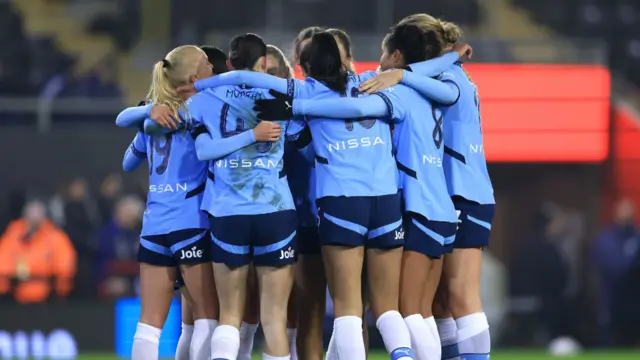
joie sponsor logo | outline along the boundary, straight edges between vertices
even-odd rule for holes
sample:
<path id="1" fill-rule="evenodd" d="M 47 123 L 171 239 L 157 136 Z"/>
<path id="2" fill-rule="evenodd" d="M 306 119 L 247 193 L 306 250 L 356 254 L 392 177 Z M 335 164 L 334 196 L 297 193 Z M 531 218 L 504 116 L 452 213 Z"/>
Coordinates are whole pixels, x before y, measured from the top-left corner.
<path id="1" fill-rule="evenodd" d="M 290 259 L 295 257 L 295 250 L 290 247 L 289 246 L 287 250 L 280 250 L 280 255 L 279 259 L 281 260 L 286 259 Z"/>
<path id="2" fill-rule="evenodd" d="M 203 254 L 203 250 L 197 249 L 196 245 L 189 250 L 186 250 L 186 252 L 183 248 L 181 251 L 180 258 L 183 259 L 193 259 L 202 258 Z"/>
<path id="3" fill-rule="evenodd" d="M 395 233 L 394 239 L 397 240 L 404 240 L 404 236 L 405 234 L 404 229 L 399 229 L 401 230 L 396 230 Z"/>

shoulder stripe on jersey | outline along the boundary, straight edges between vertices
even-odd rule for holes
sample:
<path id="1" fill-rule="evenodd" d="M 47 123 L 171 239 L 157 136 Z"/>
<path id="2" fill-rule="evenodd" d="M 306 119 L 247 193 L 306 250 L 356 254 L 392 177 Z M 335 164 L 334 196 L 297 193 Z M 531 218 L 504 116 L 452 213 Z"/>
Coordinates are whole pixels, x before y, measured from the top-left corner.
<path id="1" fill-rule="evenodd" d="M 377 95 L 381 97 L 384 101 L 389 111 L 390 117 L 392 119 L 396 118 L 395 117 L 393 104 L 386 94 L 382 93 L 383 92 L 378 92 L 373 95 Z"/>
<path id="2" fill-rule="evenodd" d="M 444 153 L 461 162 L 466 165 L 466 160 L 464 155 L 450 148 L 445 145 L 444 148 Z"/>
<path id="3" fill-rule="evenodd" d="M 134 145 L 132 143 L 130 146 L 131 151 L 134 155 L 135 156 L 142 159 L 146 158 L 147 156 L 146 152 L 136 149 Z"/>
<path id="4" fill-rule="evenodd" d="M 315 158 L 318 163 L 327 165 L 328 163 L 328 159 L 324 157 L 317 155 L 316 154 Z"/>
<path id="5" fill-rule="evenodd" d="M 396 162 L 398 170 L 403 172 L 407 175 L 416 179 L 417 179 L 417 172 L 414 170 L 413 170 L 405 165 L 396 160 Z"/>
<path id="6" fill-rule="evenodd" d="M 288 79 L 287 82 L 287 94 L 289 97 L 293 97 L 295 92 L 295 83 L 293 79 Z"/>

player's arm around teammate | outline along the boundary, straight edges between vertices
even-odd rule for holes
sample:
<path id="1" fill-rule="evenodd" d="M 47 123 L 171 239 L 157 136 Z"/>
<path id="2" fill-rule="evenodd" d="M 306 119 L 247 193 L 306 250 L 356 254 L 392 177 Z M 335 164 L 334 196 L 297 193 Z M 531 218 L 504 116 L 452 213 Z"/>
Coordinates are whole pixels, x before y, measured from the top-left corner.
<path id="1" fill-rule="evenodd" d="M 484 153 L 470 154 L 467 150 L 471 144 L 482 146 L 483 142 L 481 125 L 480 102 L 477 86 L 473 83 L 463 67 L 462 63 L 456 63 L 447 70 L 455 75 L 460 89 L 460 97 L 456 104 L 450 107 L 444 115 L 445 131 L 444 144 L 450 149 L 444 160 L 445 173 L 447 177 L 448 189 L 458 213 L 459 223 L 452 253 L 445 256 L 442 281 L 433 315 L 430 310 L 423 314 L 432 324 L 437 321 L 437 327 L 443 348 L 443 359 L 456 358 L 462 352 L 479 359 L 488 359 L 491 345 L 489 327 L 486 316 L 483 311 L 480 293 L 480 282 L 482 255 L 482 248 L 488 244 L 495 203 L 491 181 L 487 169 Z M 414 14 L 399 22 L 417 25 L 424 31 L 439 31 L 448 48 L 458 51 L 460 39 L 462 32 L 456 24 L 437 19 L 427 14 Z M 428 74 L 426 63 L 411 64 L 411 68 L 417 73 Z M 470 48 L 463 56 L 471 56 Z M 438 319 L 434 321 L 434 314 Z"/>
<path id="2" fill-rule="evenodd" d="M 293 263 L 295 259 L 295 233 L 296 217 L 290 192 L 281 172 L 281 161 L 284 139 L 280 137 L 277 144 L 265 143 L 256 144 L 227 155 L 212 166 L 216 180 L 207 184 L 206 192 L 211 192 L 211 202 L 204 207 L 210 215 L 212 238 L 214 270 L 220 303 L 221 316 L 220 323 L 212 338 L 212 359 L 237 359 L 240 344 L 239 330 L 244 313 L 249 265 L 253 261 L 256 269 L 260 292 L 260 318 L 265 335 L 265 358 L 288 358 L 290 350 L 286 334 L 287 305 L 293 281 Z M 254 127 L 260 122 L 252 111 L 254 99 L 267 93 L 263 90 L 236 86 L 228 86 L 223 88 L 204 91 L 193 97 L 188 105 L 190 112 L 200 114 L 214 142 Z M 260 37 L 254 34 L 245 34 L 235 37 L 231 42 L 230 62 L 233 68 L 246 70 L 250 73 L 265 72 L 266 46 Z M 289 128 L 288 122 L 282 122 L 282 129 Z M 239 163 L 250 165 L 234 166 Z"/>
<path id="3" fill-rule="evenodd" d="M 151 228 L 164 222 L 154 213 L 159 210 L 148 208 L 144 223 L 139 254 L 141 284 L 140 289 L 142 305 L 140 320 L 134 339 L 133 358 L 137 360 L 157 360 L 158 343 L 161 330 L 167 315 L 173 294 L 175 281 L 177 277 L 176 265 L 179 265 L 192 298 L 193 314 L 195 322 L 193 339 L 191 343 L 191 358 L 206 360 L 209 356 L 208 339 L 213 330 L 218 315 L 212 269 L 199 246 L 206 247 L 207 242 L 207 229 L 191 224 L 182 230 L 178 229 L 160 230 Z M 211 76 L 211 68 L 203 51 L 194 46 L 183 46 L 175 49 L 154 66 L 152 82 L 148 98 L 151 103 L 158 105 L 165 105 L 172 109 L 174 118 L 178 118 L 178 112 L 187 97 L 180 97 L 175 90 L 176 86 L 192 82 L 196 79 Z M 166 134 L 161 138 L 149 137 L 149 143 L 144 147 L 134 145 L 138 151 L 147 149 L 152 180 L 157 179 L 164 185 L 166 176 L 177 175 L 170 170 L 169 145 L 175 140 L 174 148 L 184 144 L 185 150 L 194 145 L 188 135 Z M 195 201 L 191 210 L 197 219 L 199 211 L 199 203 Z M 186 198 L 174 204 L 175 199 L 163 198 L 176 206 L 186 204 Z M 162 163 L 158 164 L 160 154 L 165 156 Z M 151 187 L 149 196 L 156 195 Z M 181 213 L 186 209 L 178 208 Z M 160 145 L 163 140 L 166 144 Z"/>

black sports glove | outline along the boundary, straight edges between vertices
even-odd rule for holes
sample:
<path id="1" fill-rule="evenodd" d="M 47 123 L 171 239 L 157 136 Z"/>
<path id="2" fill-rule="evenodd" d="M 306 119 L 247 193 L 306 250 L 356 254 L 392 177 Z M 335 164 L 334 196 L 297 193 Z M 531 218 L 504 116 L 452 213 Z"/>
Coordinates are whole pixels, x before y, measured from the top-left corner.
<path id="1" fill-rule="evenodd" d="M 204 124 L 202 124 L 192 129 L 191 134 L 193 139 L 196 140 L 198 136 L 204 133 L 210 134 L 207 128 Z"/>
<path id="2" fill-rule="evenodd" d="M 289 96 L 271 89 L 269 92 L 275 99 L 266 99 L 256 100 L 254 110 L 257 111 L 257 118 L 264 120 L 282 120 L 291 119 L 293 116 L 293 98 Z"/>

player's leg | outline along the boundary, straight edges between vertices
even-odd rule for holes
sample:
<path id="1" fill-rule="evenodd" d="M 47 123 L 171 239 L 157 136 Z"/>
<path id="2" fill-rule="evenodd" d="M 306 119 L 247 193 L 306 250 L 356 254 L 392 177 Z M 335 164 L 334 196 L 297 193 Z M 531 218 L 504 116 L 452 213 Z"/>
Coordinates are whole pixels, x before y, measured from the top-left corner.
<path id="1" fill-rule="evenodd" d="M 132 354 L 132 360 L 158 360 L 158 348 L 161 331 L 168 314 L 173 295 L 177 271 L 175 262 L 168 247 L 164 243 L 164 235 L 141 238 L 138 254 L 138 260 L 140 264 L 140 287 L 141 309 L 140 318 L 134 336 Z"/>
<path id="2" fill-rule="evenodd" d="M 290 352 L 291 360 L 298 360 L 297 351 L 297 344 L 296 346 L 297 338 L 297 292 L 295 286 L 293 286 L 288 302 L 287 315 L 287 336 L 290 348 Z M 294 280 L 295 278 L 295 268 L 294 270 Z"/>
<path id="3" fill-rule="evenodd" d="M 334 321 L 333 332 L 327 355 L 328 360 L 336 359 L 338 353 L 340 358 L 359 360 L 364 360 L 366 356 L 362 329 L 363 321 L 362 317 L 363 309 L 361 290 L 362 286 L 361 279 L 364 256 L 364 243 L 369 219 L 370 203 L 363 198 L 327 197 L 316 200 L 319 208 L 319 235 L 326 275 L 334 307 Z"/>
<path id="4" fill-rule="evenodd" d="M 368 357 L 369 351 L 369 333 L 367 324 L 366 319 L 367 312 L 370 310 L 370 306 L 368 292 L 369 288 L 368 284 L 367 261 L 366 250 L 365 253 L 365 257 L 363 262 L 363 266 L 361 278 L 361 293 L 363 304 L 363 312 L 362 316 L 363 322 L 363 339 L 365 346 L 365 352 Z"/>
<path id="5" fill-rule="evenodd" d="M 240 348 L 237 360 L 250 360 L 252 355 L 254 342 L 254 337 L 259 325 L 260 314 L 259 293 L 256 271 L 255 266 L 251 265 L 250 266 L 248 274 L 246 300 L 243 320 L 240 329 Z"/>
<path id="6" fill-rule="evenodd" d="M 298 233 L 298 244 L 299 254 L 297 259 L 295 289 L 297 300 L 297 351 L 301 358 L 307 360 L 323 360 L 323 326 L 326 308 L 326 292 L 327 284 L 323 262 L 321 256 L 317 228 L 299 228 Z"/>
<path id="7" fill-rule="evenodd" d="M 287 334 L 287 313 L 289 299 L 293 285 L 296 242 L 297 214 L 292 210 L 256 215 L 256 227 L 253 233 L 254 259 L 260 292 L 260 320 L 265 338 L 264 353 L 263 358 L 274 359 L 290 359 L 290 347 Z"/>
<path id="8" fill-rule="evenodd" d="M 446 359 L 455 358 L 459 352 L 456 345 L 457 339 L 457 327 L 448 305 L 448 286 L 446 277 L 443 272 L 438 286 L 432 309 L 433 317 L 435 318 L 436 328 L 434 332 L 432 323 L 429 319 L 430 314 L 425 308 L 429 305 L 424 302 L 423 307 L 424 311 L 423 316 L 430 327 L 431 331 L 437 334 L 440 339 L 441 350 L 442 354 L 441 358 Z M 446 263 L 448 255 L 444 255 L 443 263 Z"/>
<path id="9" fill-rule="evenodd" d="M 480 293 L 480 285 L 482 265 L 482 248 L 488 245 L 490 229 L 494 211 L 494 205 L 481 205 L 457 197 L 453 202 L 460 214 L 460 224 L 454 245 L 455 249 L 447 258 L 444 271 L 448 285 L 449 306 L 456 321 L 457 329 L 457 346 L 460 354 L 471 354 L 475 359 L 488 358 L 490 351 L 490 337 L 488 321 L 483 311 Z"/>
<path id="10" fill-rule="evenodd" d="M 194 322 L 194 330 L 190 346 L 190 358 L 196 360 L 210 360 L 210 339 L 217 324 L 218 314 L 218 304 L 211 261 L 211 243 L 208 229 L 185 229 L 168 234 L 167 239 L 176 260 L 180 265 L 180 270 L 185 286 L 188 291 Z"/>
<path id="11" fill-rule="evenodd" d="M 252 224 L 252 216 L 237 216 L 210 217 L 211 229 L 213 268 L 219 303 L 220 316 L 218 325 L 213 334 L 211 341 L 211 356 L 212 360 L 221 359 L 237 359 L 240 345 L 240 335 L 239 331 L 244 313 L 246 297 L 246 285 L 251 258 L 250 247 L 250 239 Z"/>
<path id="12" fill-rule="evenodd" d="M 175 360 L 189 360 L 190 346 L 194 328 L 194 323 L 190 297 L 179 272 L 178 273 L 178 279 L 176 282 L 176 286 L 181 292 L 181 315 L 182 321 L 181 332 L 176 351 Z"/>
<path id="13" fill-rule="evenodd" d="M 401 211 L 400 194 L 385 196 L 371 198 L 371 219 L 367 243 L 367 273 L 369 292 L 369 303 L 376 322 L 376 326 L 382 337 L 386 348 L 392 359 L 414 359 L 411 343 L 411 337 L 407 325 L 399 311 L 400 285 L 403 256 L 404 232 Z"/>

